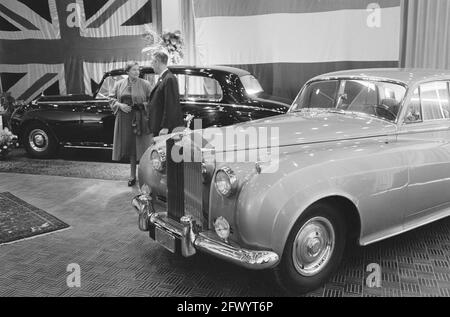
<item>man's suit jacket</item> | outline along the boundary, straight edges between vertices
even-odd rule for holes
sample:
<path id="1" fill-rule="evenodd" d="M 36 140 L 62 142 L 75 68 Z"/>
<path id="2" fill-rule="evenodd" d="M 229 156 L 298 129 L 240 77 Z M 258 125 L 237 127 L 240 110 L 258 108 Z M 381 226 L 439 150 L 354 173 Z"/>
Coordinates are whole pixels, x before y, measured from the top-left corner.
<path id="1" fill-rule="evenodd" d="M 149 120 L 150 128 L 154 136 L 158 136 L 161 130 L 167 128 L 171 133 L 175 127 L 184 126 L 183 116 L 180 101 L 178 82 L 177 79 L 168 69 L 160 78 L 151 93 L 149 105 Z"/>

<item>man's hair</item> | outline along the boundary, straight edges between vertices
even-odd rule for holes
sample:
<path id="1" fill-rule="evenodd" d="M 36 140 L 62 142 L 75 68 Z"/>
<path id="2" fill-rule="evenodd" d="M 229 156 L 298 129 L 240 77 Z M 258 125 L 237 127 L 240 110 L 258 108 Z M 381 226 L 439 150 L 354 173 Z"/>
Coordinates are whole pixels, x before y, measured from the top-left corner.
<path id="1" fill-rule="evenodd" d="M 125 67 L 125 71 L 128 73 L 134 66 L 139 66 L 139 64 L 137 62 L 131 61 L 127 63 Z"/>
<path id="2" fill-rule="evenodd" d="M 161 51 L 158 51 L 153 54 L 153 58 L 156 59 L 162 63 L 166 65 L 168 64 L 168 56 L 165 52 Z"/>

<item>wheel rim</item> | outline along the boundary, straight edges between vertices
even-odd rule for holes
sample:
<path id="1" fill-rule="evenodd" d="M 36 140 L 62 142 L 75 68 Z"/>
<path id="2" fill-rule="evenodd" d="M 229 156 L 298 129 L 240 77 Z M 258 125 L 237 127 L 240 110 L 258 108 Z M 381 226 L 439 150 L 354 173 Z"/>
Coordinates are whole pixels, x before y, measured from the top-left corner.
<path id="1" fill-rule="evenodd" d="M 328 263 L 334 250 L 335 242 L 335 234 L 333 226 L 328 219 L 321 217 L 316 217 L 307 221 L 298 232 L 294 241 L 293 252 L 292 251 L 294 265 L 297 272 L 304 276 L 314 276 L 323 270 Z"/>
<path id="2" fill-rule="evenodd" d="M 49 145 L 49 138 L 46 132 L 40 129 L 35 129 L 30 132 L 29 137 L 29 144 L 32 149 L 36 152 L 43 152 L 47 150 Z"/>

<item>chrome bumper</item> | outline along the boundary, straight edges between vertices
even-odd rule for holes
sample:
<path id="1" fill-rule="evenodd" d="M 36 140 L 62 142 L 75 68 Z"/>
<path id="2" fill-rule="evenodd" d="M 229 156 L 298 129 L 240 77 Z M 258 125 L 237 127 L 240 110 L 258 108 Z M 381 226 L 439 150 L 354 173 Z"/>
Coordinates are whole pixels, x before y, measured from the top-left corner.
<path id="1" fill-rule="evenodd" d="M 174 237 L 177 241 L 178 249 L 184 257 L 193 256 L 198 250 L 212 255 L 222 259 L 250 269 L 266 269 L 275 267 L 279 262 L 279 257 L 275 252 L 271 251 L 248 250 L 217 240 L 214 232 L 205 232 L 199 233 L 195 232 L 195 222 L 191 217 L 187 216 L 183 217 L 180 223 L 169 218 L 165 212 L 159 213 L 155 211 L 152 199 L 150 194 L 142 194 L 137 196 L 133 199 L 132 204 L 139 216 L 138 224 L 141 231 L 149 232 L 152 239 L 155 240 L 155 230 L 162 230 Z"/>

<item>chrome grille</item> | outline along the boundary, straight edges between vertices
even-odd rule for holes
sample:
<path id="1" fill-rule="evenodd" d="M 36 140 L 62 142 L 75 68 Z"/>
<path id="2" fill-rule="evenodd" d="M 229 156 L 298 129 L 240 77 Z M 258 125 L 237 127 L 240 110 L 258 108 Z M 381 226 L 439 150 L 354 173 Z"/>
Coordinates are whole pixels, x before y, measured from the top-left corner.
<path id="1" fill-rule="evenodd" d="M 184 162 L 184 194 L 185 214 L 193 216 L 197 223 L 202 226 L 204 222 L 203 207 L 204 209 L 203 199 L 204 195 L 204 188 L 202 176 L 201 171 L 201 163 L 195 162 Z"/>
<path id="2" fill-rule="evenodd" d="M 171 138 L 166 141 L 166 149 L 168 154 L 166 163 L 167 171 L 167 206 L 168 216 L 174 220 L 179 221 L 184 215 L 184 171 L 183 162 L 174 162 L 170 154 L 174 146 L 176 148 L 175 141 Z"/>
<path id="3" fill-rule="evenodd" d="M 202 162 L 174 162 L 169 153 L 172 153 L 172 148 L 181 146 L 171 138 L 166 143 L 166 147 L 167 159 L 166 163 L 167 171 L 167 209 L 169 217 L 177 221 L 185 215 L 189 215 L 193 217 L 200 228 L 207 229 L 209 218 L 209 196 L 210 180 L 205 184 L 202 174 Z M 195 150 L 192 148 L 174 149 L 173 153 L 181 153 L 185 150 Z"/>

